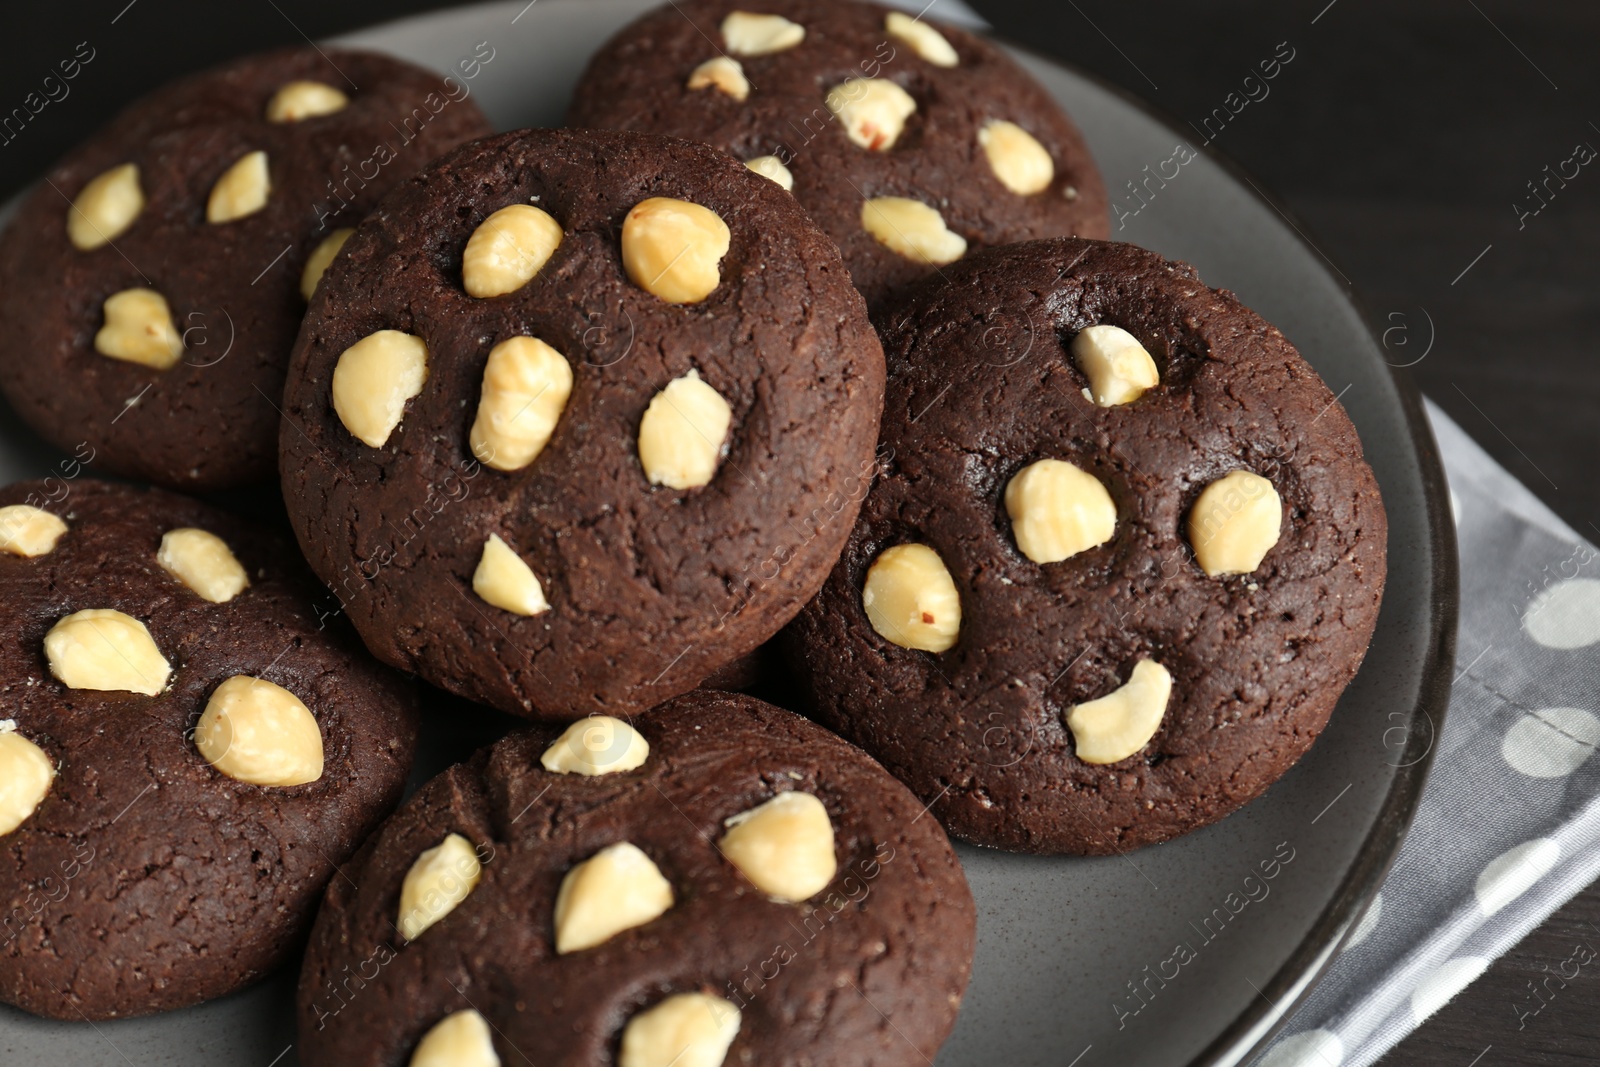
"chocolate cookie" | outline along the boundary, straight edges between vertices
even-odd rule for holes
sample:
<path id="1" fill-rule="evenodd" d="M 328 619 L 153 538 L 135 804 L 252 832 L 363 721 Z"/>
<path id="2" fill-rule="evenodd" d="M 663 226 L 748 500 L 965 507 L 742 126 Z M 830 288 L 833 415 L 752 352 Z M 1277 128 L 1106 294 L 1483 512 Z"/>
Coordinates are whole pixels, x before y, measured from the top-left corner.
<path id="1" fill-rule="evenodd" d="M 633 725 L 606 716 L 514 734 L 428 783 L 374 836 L 326 894 L 301 978 L 299 1057 L 305 1067 L 391 1067 L 396 1064 L 697 1065 L 778 1063 L 924 1065 L 948 1035 L 967 982 L 975 939 L 975 909 L 957 858 L 923 805 L 861 752 L 799 717 L 748 697 L 702 692 L 675 700 Z"/>
<path id="2" fill-rule="evenodd" d="M 463 82 L 374 53 L 306 47 L 248 57 L 174 83 L 139 100 L 55 167 L 22 206 L 0 242 L 0 321 L 7 323 L 0 386 L 22 418 L 63 450 L 93 449 L 100 469 L 181 489 L 210 490 L 269 479 L 273 474 L 285 368 L 311 287 L 348 232 L 385 192 L 436 155 L 490 129 Z"/>
<path id="3" fill-rule="evenodd" d="M 283 962 L 300 943 L 326 880 L 398 800 L 412 761 L 417 725 L 411 686 L 371 661 L 336 618 L 324 629 L 310 609 L 319 591 L 286 545 L 244 522 L 179 496 L 83 480 L 20 483 L 0 491 L 0 590 L 9 638 L 0 649 L 0 843 L 0 1000 L 40 1015 L 73 1021 L 124 1017 L 187 1006 L 243 988 Z"/>
<path id="4" fill-rule="evenodd" d="M 625 28 L 595 55 L 575 92 L 568 125 L 633 129 L 704 141 L 747 162 L 750 167 L 786 187 L 839 246 L 856 284 L 874 310 L 888 296 L 974 249 L 1044 237 L 1109 235 L 1108 205 L 1103 183 L 1078 130 L 1050 95 L 998 47 L 971 33 L 879 5 L 848 0 L 773 0 L 743 11 L 744 0 L 689 0 L 652 11 Z"/>
<path id="5" fill-rule="evenodd" d="M 449 690 L 517 714 L 555 718 L 639 711 L 685 691 L 774 634 L 820 586 L 850 530 L 871 468 L 882 395 L 882 349 L 834 248 L 784 191 L 703 145 L 631 133 L 530 130 L 482 140 L 451 154 L 396 191 L 359 227 L 313 301 L 292 362 L 282 440 L 283 489 L 303 550 L 377 656 Z"/>
<path id="6" fill-rule="evenodd" d="M 1377 618 L 1385 574 L 1386 520 L 1377 487 L 1347 414 L 1283 335 L 1227 292 L 1204 287 L 1191 267 L 1129 245 L 1065 239 L 992 250 L 947 270 L 948 284 L 926 284 L 894 310 L 884 340 L 890 367 L 883 440 L 890 458 L 872 490 L 836 571 L 784 637 L 794 666 L 808 680 L 820 720 L 863 746 L 928 802 L 954 835 L 988 845 L 1030 852 L 1109 853 L 1168 839 L 1221 818 L 1264 791 L 1309 748 L 1362 660 Z"/>

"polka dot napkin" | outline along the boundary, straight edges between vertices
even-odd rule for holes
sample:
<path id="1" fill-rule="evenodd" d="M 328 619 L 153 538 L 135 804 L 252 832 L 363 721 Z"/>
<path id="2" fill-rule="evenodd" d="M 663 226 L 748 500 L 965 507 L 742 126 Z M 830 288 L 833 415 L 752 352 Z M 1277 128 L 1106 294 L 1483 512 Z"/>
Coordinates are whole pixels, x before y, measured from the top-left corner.
<path id="1" fill-rule="evenodd" d="M 1600 641 L 1600 554 L 1501 468 L 1436 407 L 1428 409 L 1446 466 L 1460 550 L 1461 608 L 1455 687 L 1419 812 L 1381 892 L 1352 931 L 1334 965 L 1257 1063 L 1258 1067 L 1357 1067 L 1374 1062 L 1600 874 Z M 1534 1015 L 1542 1003 L 1532 997 L 1517 1009 Z"/>

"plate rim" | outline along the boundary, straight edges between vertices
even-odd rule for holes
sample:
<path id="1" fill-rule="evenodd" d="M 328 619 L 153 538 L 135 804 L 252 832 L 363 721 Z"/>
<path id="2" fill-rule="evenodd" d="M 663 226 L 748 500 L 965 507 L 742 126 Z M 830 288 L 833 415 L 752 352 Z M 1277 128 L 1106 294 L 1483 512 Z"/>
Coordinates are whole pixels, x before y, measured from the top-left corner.
<path id="1" fill-rule="evenodd" d="M 1420 471 L 1428 532 L 1430 596 L 1427 647 L 1419 672 L 1418 694 L 1405 725 L 1408 740 L 1396 773 L 1373 824 L 1322 913 L 1246 1010 L 1234 1018 L 1190 1063 L 1190 1067 L 1223 1067 L 1247 1062 L 1271 1043 L 1338 957 L 1337 949 L 1378 893 L 1399 852 L 1421 800 L 1449 705 L 1460 604 L 1459 563 L 1445 472 L 1419 388 L 1407 369 L 1385 364 L 1400 403 L 1409 442 Z M 997 45 L 1083 79 L 1189 142 L 1174 115 L 1104 76 L 985 28 L 972 28 Z M 1208 145 L 1197 148 L 1259 202 L 1274 210 L 1294 233 L 1294 240 L 1314 258 L 1323 274 L 1338 273 L 1332 260 L 1312 241 L 1308 227 L 1240 163 Z M 441 7 L 352 27 L 331 39 L 343 40 L 394 25 L 473 9 L 507 5 L 505 0 L 480 0 L 453 7 Z M 1331 278 L 1356 314 L 1375 351 L 1383 350 L 1363 301 L 1349 281 Z M 1415 728 L 1423 718 L 1429 721 L 1426 735 Z"/>
<path id="2" fill-rule="evenodd" d="M 1419 387 L 1407 368 L 1385 365 L 1400 404 L 1411 449 L 1420 470 L 1430 558 L 1429 635 L 1419 674 L 1418 694 L 1405 724 L 1407 740 L 1398 769 L 1373 823 L 1326 906 L 1284 962 L 1261 987 L 1260 994 L 1190 1061 L 1190 1067 L 1223 1067 L 1247 1062 L 1270 1046 L 1339 955 L 1336 949 L 1355 929 L 1385 881 L 1412 824 L 1437 752 L 1436 741 L 1444 726 L 1450 698 L 1460 604 L 1459 563 L 1446 474 Z M 1102 75 L 1001 34 L 974 27 L 973 31 L 1011 52 L 1060 69 L 1094 86 L 1193 145 L 1173 114 Z M 1314 258 L 1323 274 L 1339 274 L 1335 262 L 1312 241 L 1312 229 L 1240 163 L 1207 144 L 1195 148 L 1236 182 L 1249 187 L 1249 195 L 1278 214 L 1294 233 L 1293 240 Z M 478 0 L 472 3 L 437 7 L 349 27 L 317 41 L 338 43 L 403 23 L 505 5 L 504 0 Z M 1362 329 L 1377 351 L 1383 350 L 1365 303 L 1352 283 L 1333 277 L 1341 294 L 1361 320 Z M 3 200 L 10 205 L 19 202 L 37 182 L 33 181 Z M 1423 718 L 1429 721 L 1427 733 L 1415 729 Z"/>
<path id="3" fill-rule="evenodd" d="M 1248 1062 L 1270 1045 L 1339 957 L 1337 948 L 1351 934 L 1381 888 L 1410 829 L 1434 761 L 1451 694 L 1460 603 L 1459 559 L 1443 461 L 1425 410 L 1423 394 L 1408 369 L 1385 364 L 1397 392 L 1412 450 L 1420 469 L 1430 557 L 1429 637 L 1420 670 L 1418 695 L 1405 724 L 1407 739 L 1400 764 L 1375 820 L 1329 902 L 1291 954 L 1263 986 L 1249 1008 L 1234 1018 L 1190 1063 L 1190 1067 L 1221 1067 Z M 1312 239 L 1307 224 L 1234 158 L 1207 145 L 1196 148 L 1264 205 L 1273 209 L 1294 232 L 1294 240 L 1318 262 L 1318 269 L 1335 282 L 1376 350 L 1383 350 L 1366 305 L 1351 282 L 1333 277 L 1337 267 Z M 1088 82 L 1192 144 L 1173 114 L 1101 75 L 1000 34 L 977 31 L 1008 50 L 1061 69 Z M 1426 734 L 1415 729 L 1422 718 L 1429 722 Z"/>

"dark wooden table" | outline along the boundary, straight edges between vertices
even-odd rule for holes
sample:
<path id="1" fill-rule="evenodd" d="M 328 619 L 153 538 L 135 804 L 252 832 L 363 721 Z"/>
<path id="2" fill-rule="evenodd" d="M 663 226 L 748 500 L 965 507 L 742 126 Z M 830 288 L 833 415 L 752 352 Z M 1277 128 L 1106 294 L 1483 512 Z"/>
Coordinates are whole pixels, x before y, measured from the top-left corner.
<path id="1" fill-rule="evenodd" d="M 1423 389 L 1575 528 L 1600 539 L 1600 482 L 1592 469 L 1600 429 L 1600 166 L 1585 166 L 1570 180 L 1549 180 L 1582 142 L 1600 148 L 1600 6 L 1583 0 L 1252 0 L 1116 0 L 973 0 L 1002 34 L 1091 70 L 1200 129 L 1259 62 L 1287 40 L 1297 53 L 1263 98 L 1232 115 L 1209 146 L 1238 160 L 1305 222 L 1313 241 L 1348 275 L 1380 332 L 1394 325 L 1395 363 L 1413 359 L 1433 326 L 1433 350 L 1411 370 Z M 99 0 L 47 5 L 32 1 L 10 5 L 0 64 L 0 194 L 13 193 L 129 98 L 175 75 L 250 49 L 295 42 L 442 5 L 442 0 Z M 1600 979 L 1585 973 L 1519 1028 L 1530 987 L 1586 940 L 1600 940 L 1600 888 L 1590 888 L 1391 1054 L 1386 1063 L 1470 1067 L 1585 1064 L 1600 1061 Z M 45 88 L 58 96 L 25 123 L 4 127 L 3 117 Z M 45 86 L 45 77 L 86 48 L 94 55 L 64 89 Z"/>

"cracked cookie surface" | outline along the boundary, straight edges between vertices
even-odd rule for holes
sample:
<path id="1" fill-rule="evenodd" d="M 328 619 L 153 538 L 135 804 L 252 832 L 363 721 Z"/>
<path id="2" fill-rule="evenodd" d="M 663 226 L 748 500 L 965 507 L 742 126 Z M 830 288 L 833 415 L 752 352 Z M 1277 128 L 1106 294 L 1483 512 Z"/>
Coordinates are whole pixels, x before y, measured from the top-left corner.
<path id="1" fill-rule="evenodd" d="M 474 1011 L 500 1063 L 613 1064 L 629 1024 L 654 1007 L 689 994 L 717 999 L 722 1019 L 737 1016 L 736 1032 L 723 1060 L 685 1057 L 685 1062 L 923 1065 L 948 1033 L 966 985 L 974 946 L 975 909 L 957 858 L 934 820 L 921 817 L 922 804 L 862 753 L 801 717 L 747 697 L 699 690 L 626 725 L 614 719 L 597 750 L 603 773 L 551 773 L 551 754 L 564 746 L 559 726 L 540 726 L 510 736 L 426 784 L 378 831 L 327 893 L 300 980 L 300 1057 L 307 1067 L 399 1067 L 441 1021 Z M 776 902 L 741 873 L 751 854 L 728 845 L 729 822 L 778 798 L 815 798 L 831 827 L 832 876 L 810 882 L 798 902 Z M 588 947 L 558 951 L 555 930 L 573 868 L 624 843 L 638 850 L 670 888 L 670 906 Z M 400 935 L 408 885 L 422 855 L 459 835 L 457 869 L 472 886 L 445 915 L 408 942 Z"/>
<path id="2" fill-rule="evenodd" d="M 288 358 L 307 302 L 302 292 L 308 259 L 334 253 L 329 237 L 354 224 L 391 188 L 439 153 L 490 130 L 467 84 L 384 55 L 346 49 L 301 47 L 246 57 L 180 80 L 139 99 L 55 166 L 22 205 L 0 241 L 0 317 L 8 326 L 0 386 L 19 415 L 63 451 L 86 446 L 98 453 L 100 469 L 186 491 L 207 491 L 269 480 L 275 473 L 279 410 Z M 131 319 L 115 297 L 129 292 L 154 294 Z"/>
<path id="3" fill-rule="evenodd" d="M 37 508 L 65 526 L 48 549 L 36 541 L 31 555 L 0 551 L 0 591 L 9 637 L 0 653 L 1 737 L 21 737 L 42 752 L 51 770 L 47 789 L 15 829 L 0 837 L 0 1000 L 48 1017 L 78 1021 L 130 1016 L 187 1006 L 243 988 L 289 958 L 305 933 L 325 881 L 400 797 L 416 743 L 415 696 L 409 683 L 371 661 L 340 619 L 319 620 L 312 607 L 322 594 L 288 546 L 251 524 L 174 494 L 91 481 L 50 479 L 0 489 L 0 536 L 8 539 Z M 291 694 L 314 718 L 317 779 L 297 786 L 255 786 L 233 776 L 250 754 L 274 756 L 274 743 L 252 744 L 238 731 L 215 767 L 202 749 L 202 715 L 227 680 L 262 697 Z M 81 641 L 64 640 L 62 620 L 75 617 Z M 241 728 L 246 712 L 234 705 L 231 724 Z M 0 782 L 0 808 L 16 795 Z"/>
<path id="4" fill-rule="evenodd" d="M 917 792 L 957 837 L 1024 852 L 1109 853 L 1168 839 L 1219 819 L 1260 794 L 1310 747 L 1360 664 L 1377 619 L 1385 579 L 1386 519 L 1377 486 L 1344 408 L 1283 335 L 1227 292 L 1206 288 L 1192 268 L 1130 245 L 1058 239 L 993 250 L 947 269 L 948 284 L 927 283 L 894 309 L 884 341 L 890 370 L 882 443 L 893 455 L 871 491 L 837 569 L 783 637 L 793 666 L 806 678 L 819 720 L 864 747 Z M 1018 545 L 1023 516 L 1049 533 L 1071 528 L 1063 501 L 1088 506 L 1103 499 L 1107 523 L 1061 558 L 1039 563 Z M 1047 460 L 1075 467 L 1092 493 L 1040 493 L 1033 505 L 1013 510 L 1020 473 Z M 917 589 L 922 618 L 896 617 L 879 628 L 863 603 L 876 562 L 900 545 L 926 546 L 920 568 L 877 572 L 875 610 L 880 618 Z M 1195 540 L 1213 538 L 1265 552 L 1250 570 L 1211 574 L 1197 561 Z M 1157 384 L 1113 391 L 1091 375 L 1123 357 L 1130 339 Z M 1201 495 L 1237 470 L 1272 488 L 1214 509 Z M 1084 355 L 1078 340 L 1093 327 L 1115 327 L 1120 341 Z"/>
<path id="5" fill-rule="evenodd" d="M 1057 235 L 1105 238 L 1110 234 L 1106 189 L 1079 130 L 1046 90 L 996 45 L 957 27 L 858 0 L 780 0 L 750 6 L 742 0 L 693 0 L 652 10 L 618 33 L 592 58 L 574 93 L 569 125 L 638 130 L 707 142 L 782 182 L 843 252 L 845 263 L 875 316 L 885 300 L 969 250 Z M 717 69 L 695 76 L 707 63 L 737 67 L 746 92 L 730 94 Z M 749 20 L 746 8 L 780 18 L 790 26 Z M 865 204 L 891 198 L 879 211 Z"/>
<path id="6" fill-rule="evenodd" d="M 706 146 L 634 133 L 532 129 L 481 140 L 446 156 L 386 199 L 349 241 L 312 304 L 292 363 L 281 442 L 284 495 L 303 550 L 376 655 L 455 693 L 525 716 L 567 720 L 591 713 L 632 714 L 685 691 L 773 635 L 819 587 L 847 535 L 872 466 L 882 393 L 882 350 L 834 247 L 782 190 Z"/>

